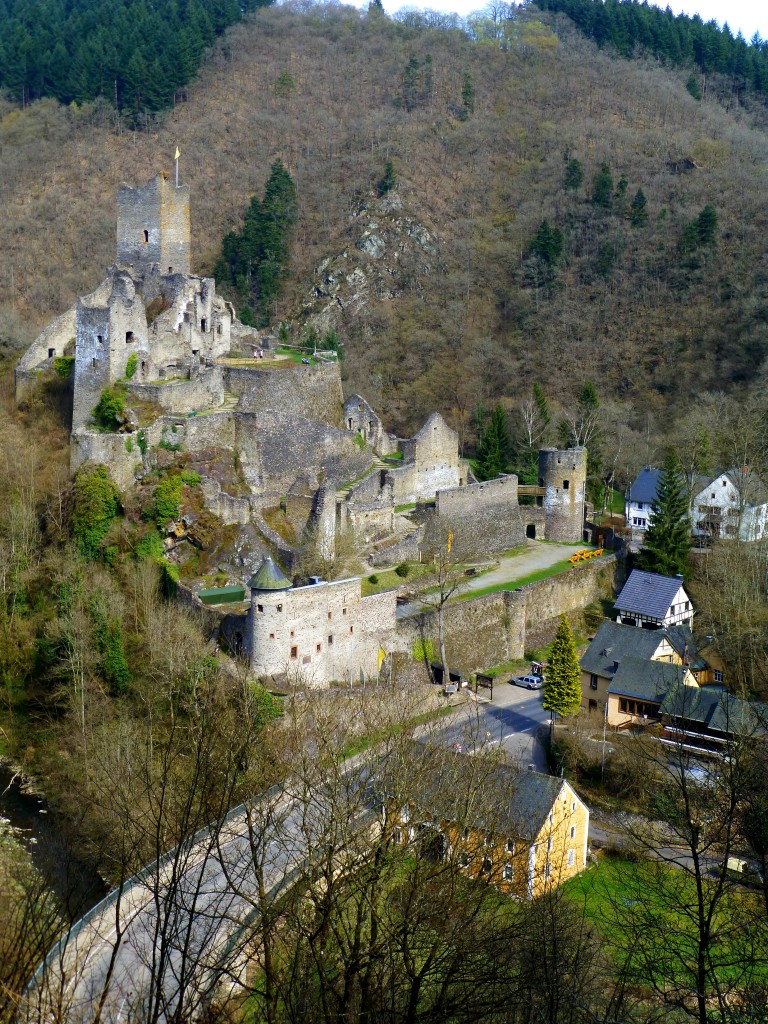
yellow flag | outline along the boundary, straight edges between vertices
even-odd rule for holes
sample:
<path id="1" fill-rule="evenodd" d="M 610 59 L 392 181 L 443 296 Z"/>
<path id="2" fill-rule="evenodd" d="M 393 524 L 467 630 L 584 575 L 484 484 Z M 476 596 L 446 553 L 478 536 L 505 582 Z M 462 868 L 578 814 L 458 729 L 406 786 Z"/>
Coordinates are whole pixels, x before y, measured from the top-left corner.
<path id="1" fill-rule="evenodd" d="M 180 156 L 180 151 L 178 147 L 176 147 L 174 158 L 176 160 L 178 160 Z"/>
<path id="2" fill-rule="evenodd" d="M 447 550 L 449 554 L 451 551 L 454 539 L 454 535 L 452 531 L 449 530 L 447 540 Z"/>
<path id="3" fill-rule="evenodd" d="M 377 670 L 381 669 L 382 664 L 386 657 L 386 652 L 381 648 L 379 648 L 377 666 Z"/>

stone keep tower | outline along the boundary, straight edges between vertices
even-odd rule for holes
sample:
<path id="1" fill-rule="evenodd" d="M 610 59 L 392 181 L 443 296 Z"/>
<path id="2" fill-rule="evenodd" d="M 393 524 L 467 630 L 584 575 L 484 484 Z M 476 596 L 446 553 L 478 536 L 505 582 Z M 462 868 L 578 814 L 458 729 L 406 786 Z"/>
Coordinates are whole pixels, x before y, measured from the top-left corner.
<path id="1" fill-rule="evenodd" d="M 117 194 L 117 264 L 130 270 L 134 279 L 143 278 L 155 274 L 190 274 L 190 232 L 189 187 L 184 185 L 177 188 L 167 174 L 159 174 L 142 187 L 132 188 L 124 184 L 119 187 Z"/>
<path id="2" fill-rule="evenodd" d="M 583 446 L 565 450 L 549 448 L 541 450 L 539 454 L 539 486 L 545 488 L 543 503 L 545 514 L 545 535 L 547 540 L 577 543 L 582 542 L 587 468 L 587 450 Z"/>

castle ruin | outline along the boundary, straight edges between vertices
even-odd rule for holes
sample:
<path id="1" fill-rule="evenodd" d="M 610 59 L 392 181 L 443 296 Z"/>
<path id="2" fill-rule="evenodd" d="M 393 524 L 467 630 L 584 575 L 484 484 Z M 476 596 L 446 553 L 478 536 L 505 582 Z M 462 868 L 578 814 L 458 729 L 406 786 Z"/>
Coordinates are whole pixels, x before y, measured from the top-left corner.
<path id="1" fill-rule="evenodd" d="M 483 559 L 536 538 L 575 542 L 582 541 L 587 451 L 545 449 L 540 453 L 538 486 L 521 486 L 513 474 L 482 483 L 474 480 L 469 464 L 459 458 L 458 436 L 436 412 L 411 439 L 390 435 L 372 406 L 358 394 L 343 400 L 339 363 L 331 353 L 321 353 L 307 366 L 269 347 L 269 341 L 239 321 L 232 305 L 217 293 L 214 279 L 191 274 L 189 191 L 162 173 L 138 189 L 124 185 L 118 190 L 116 259 L 102 283 L 46 328 L 21 359 L 15 375 L 18 401 L 61 356 L 73 358 L 71 468 L 74 473 L 85 461 L 103 463 L 123 491 L 154 469 L 158 447 L 182 453 L 203 476 L 201 490 L 208 512 L 223 524 L 250 530 L 251 554 L 232 562 L 232 575 L 245 579 L 272 553 L 290 570 L 301 551 L 313 545 L 319 560 L 330 562 L 342 537 L 374 566 L 430 558 L 449 528 L 455 538 L 455 555 L 461 559 Z M 359 579 L 259 590 L 257 573 L 252 577 L 250 617 L 246 641 L 255 673 L 284 675 L 297 667 L 317 683 L 372 674 L 396 630 L 393 593 L 361 598 Z M 95 424 L 94 411 L 105 390 L 117 387 L 124 393 L 126 408 L 118 429 L 106 430 Z M 231 468 L 230 478 L 209 470 L 218 453 Z M 291 531 L 274 526 L 278 507 L 290 521 Z M 300 628 L 302 643 L 290 642 Z"/>

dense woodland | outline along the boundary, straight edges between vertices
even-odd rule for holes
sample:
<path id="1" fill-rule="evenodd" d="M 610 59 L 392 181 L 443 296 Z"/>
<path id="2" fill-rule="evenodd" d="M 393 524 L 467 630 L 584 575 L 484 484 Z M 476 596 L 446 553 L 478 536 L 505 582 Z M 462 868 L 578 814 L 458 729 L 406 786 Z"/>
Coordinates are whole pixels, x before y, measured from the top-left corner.
<path id="1" fill-rule="evenodd" d="M 120 109 L 138 114 L 167 107 L 197 71 L 204 52 L 223 31 L 247 12 L 261 6 L 266 0 L 181 0 L 164 0 L 151 4 L 129 0 L 117 4 L 104 0 L 76 0 L 70 3 L 33 0 L 4 0 L 0 8 L 0 88 L 22 104 L 43 97 L 52 97 L 64 103 L 79 103 L 105 96 Z"/>

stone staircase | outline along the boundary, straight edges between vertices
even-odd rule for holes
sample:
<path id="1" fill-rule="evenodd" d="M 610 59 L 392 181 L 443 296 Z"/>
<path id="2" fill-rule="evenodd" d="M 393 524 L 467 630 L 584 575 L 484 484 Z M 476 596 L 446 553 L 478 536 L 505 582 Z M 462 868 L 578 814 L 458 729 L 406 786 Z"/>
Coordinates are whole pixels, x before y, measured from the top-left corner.
<path id="1" fill-rule="evenodd" d="M 224 399 L 221 408 L 222 411 L 233 410 L 239 405 L 239 397 L 233 393 L 225 390 L 224 393 Z"/>
<path id="2" fill-rule="evenodd" d="M 345 500 L 352 488 L 361 482 L 373 473 L 382 471 L 382 469 L 387 470 L 392 468 L 391 464 L 386 463 L 379 457 L 374 455 L 370 469 L 364 476 L 337 489 L 336 494 L 337 499 Z"/>

